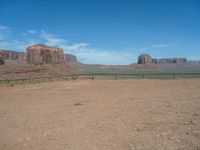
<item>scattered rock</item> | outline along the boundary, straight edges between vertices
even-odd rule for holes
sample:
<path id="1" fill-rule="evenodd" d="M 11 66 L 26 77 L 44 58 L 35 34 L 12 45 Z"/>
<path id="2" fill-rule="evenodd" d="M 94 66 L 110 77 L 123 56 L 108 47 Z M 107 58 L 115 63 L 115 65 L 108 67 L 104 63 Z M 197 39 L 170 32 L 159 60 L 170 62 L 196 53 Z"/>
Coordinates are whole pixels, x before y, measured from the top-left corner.
<path id="1" fill-rule="evenodd" d="M 186 131 L 184 132 L 188 135 L 190 135 L 192 134 L 188 131 Z"/>
<path id="2" fill-rule="evenodd" d="M 74 103 L 74 106 L 80 106 L 84 104 L 77 102 L 79 103 Z"/>

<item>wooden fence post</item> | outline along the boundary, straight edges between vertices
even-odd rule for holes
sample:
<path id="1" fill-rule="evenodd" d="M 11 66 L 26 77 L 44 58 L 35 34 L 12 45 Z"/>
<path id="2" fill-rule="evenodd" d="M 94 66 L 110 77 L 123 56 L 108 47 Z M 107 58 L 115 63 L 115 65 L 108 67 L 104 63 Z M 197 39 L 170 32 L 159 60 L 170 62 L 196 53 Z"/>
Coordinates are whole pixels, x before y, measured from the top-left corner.
<path id="1" fill-rule="evenodd" d="M 176 75 L 174 73 L 173 75 L 173 79 L 176 79 Z"/>
<path id="2" fill-rule="evenodd" d="M 144 79 L 144 74 L 142 74 L 142 78 Z"/>

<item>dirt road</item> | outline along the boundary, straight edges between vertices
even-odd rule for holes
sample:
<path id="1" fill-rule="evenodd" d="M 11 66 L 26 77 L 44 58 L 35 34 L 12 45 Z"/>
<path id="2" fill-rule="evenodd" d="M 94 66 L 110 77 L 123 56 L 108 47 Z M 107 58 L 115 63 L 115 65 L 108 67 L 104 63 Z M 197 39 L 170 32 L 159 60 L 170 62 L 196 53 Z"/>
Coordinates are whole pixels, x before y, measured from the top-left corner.
<path id="1" fill-rule="evenodd" d="M 188 149 L 200 150 L 200 79 L 191 79 L 189 80 L 90 80 L 83 80 L 26 85 L 21 85 L 10 87 L 0 87 L 0 149 L 3 150 L 94 150 L 162 150 Z"/>

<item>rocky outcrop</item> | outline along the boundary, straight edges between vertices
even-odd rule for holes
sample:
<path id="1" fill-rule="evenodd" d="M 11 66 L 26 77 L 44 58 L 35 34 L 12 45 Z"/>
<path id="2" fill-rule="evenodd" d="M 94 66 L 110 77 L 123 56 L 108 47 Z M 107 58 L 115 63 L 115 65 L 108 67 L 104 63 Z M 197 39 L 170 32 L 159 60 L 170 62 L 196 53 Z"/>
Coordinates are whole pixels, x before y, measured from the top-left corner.
<path id="1" fill-rule="evenodd" d="M 141 54 L 138 58 L 138 64 L 183 64 L 187 63 L 187 59 L 185 58 L 159 58 L 161 59 L 154 58 L 150 58 L 152 57 L 148 54 Z"/>
<path id="2" fill-rule="evenodd" d="M 152 63 L 152 59 L 150 55 L 148 54 L 141 54 L 138 58 L 138 64 L 151 64 Z"/>
<path id="3" fill-rule="evenodd" d="M 189 62 L 188 60 L 188 64 L 196 65 L 200 65 L 200 61 L 196 60 L 198 61 L 194 60 L 190 60 Z"/>
<path id="4" fill-rule="evenodd" d="M 165 63 L 170 64 L 183 64 L 187 63 L 187 59 L 185 58 L 165 58 L 157 59 L 153 58 L 152 61 L 152 63 L 157 64 L 167 64 Z"/>
<path id="5" fill-rule="evenodd" d="M 69 54 L 64 54 L 64 60 L 67 61 L 72 61 L 77 62 L 77 59 L 75 55 Z"/>
<path id="6" fill-rule="evenodd" d="M 4 59 L 7 60 L 17 60 L 18 59 L 18 55 L 16 51 L 8 50 L 2 50 Z"/>
<path id="7" fill-rule="evenodd" d="M 17 52 L 18 56 L 18 60 L 21 61 L 26 61 L 26 53 L 24 52 Z"/>
<path id="8" fill-rule="evenodd" d="M 64 54 L 63 49 L 47 46 L 43 44 L 37 44 L 35 45 L 34 45 L 27 47 L 27 57 L 26 59 L 27 63 L 32 64 L 60 64 L 64 63 Z"/>
<path id="9" fill-rule="evenodd" d="M 4 52 L 0 51 L 0 65 L 4 64 L 5 62 L 3 57 L 3 53 Z"/>
<path id="10" fill-rule="evenodd" d="M 76 65 L 80 64 L 78 61 L 76 56 L 74 55 L 68 54 L 64 54 L 64 58 L 65 64 L 70 65 Z"/>
<path id="11" fill-rule="evenodd" d="M 0 50 L 4 59 L 7 60 L 14 60 L 25 61 L 26 59 L 26 53 L 24 52 L 19 52 L 11 50 Z"/>

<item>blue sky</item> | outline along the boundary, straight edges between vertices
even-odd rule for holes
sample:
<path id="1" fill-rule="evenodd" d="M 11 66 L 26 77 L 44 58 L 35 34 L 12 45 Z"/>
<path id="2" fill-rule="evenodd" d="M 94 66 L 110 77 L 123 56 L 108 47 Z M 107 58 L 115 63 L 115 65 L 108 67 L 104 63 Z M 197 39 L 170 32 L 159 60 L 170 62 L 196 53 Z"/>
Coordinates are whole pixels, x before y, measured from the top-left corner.
<path id="1" fill-rule="evenodd" d="M 53 46 L 64 48 L 65 53 L 75 54 L 82 63 L 109 64 L 130 64 L 136 62 L 139 54 L 144 53 L 148 53 L 155 57 L 186 57 L 192 60 L 200 60 L 200 0 L 45 0 L 0 0 L 0 49 L 10 49 L 20 51 L 25 51 L 26 47 L 33 44 L 42 43 Z"/>

